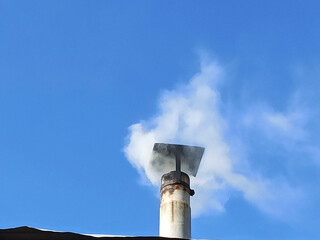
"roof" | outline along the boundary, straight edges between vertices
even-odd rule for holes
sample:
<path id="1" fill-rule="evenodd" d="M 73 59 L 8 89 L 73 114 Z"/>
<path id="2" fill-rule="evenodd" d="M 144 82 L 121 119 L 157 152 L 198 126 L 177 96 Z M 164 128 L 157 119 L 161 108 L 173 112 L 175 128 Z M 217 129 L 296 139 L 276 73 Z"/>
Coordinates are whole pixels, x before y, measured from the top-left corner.
<path id="1" fill-rule="evenodd" d="M 102 235 L 102 237 L 97 235 L 93 235 L 81 234 L 69 232 L 59 232 L 47 230 L 42 230 L 25 226 L 21 227 L 6 229 L 0 229 L 0 240 L 91 240 L 116 239 L 123 240 L 128 238 L 131 240 L 136 240 L 141 239 L 146 240 L 159 239 L 163 239 L 163 240 L 167 239 L 173 240 L 176 238 L 169 238 L 154 236 L 114 236 Z"/>

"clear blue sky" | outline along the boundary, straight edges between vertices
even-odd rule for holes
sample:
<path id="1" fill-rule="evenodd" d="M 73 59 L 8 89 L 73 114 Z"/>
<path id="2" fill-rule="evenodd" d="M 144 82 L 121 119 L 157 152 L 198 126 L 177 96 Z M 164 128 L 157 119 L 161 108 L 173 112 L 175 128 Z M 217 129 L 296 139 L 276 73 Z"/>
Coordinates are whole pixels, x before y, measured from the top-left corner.
<path id="1" fill-rule="evenodd" d="M 270 213 L 239 191 L 231 188 L 221 210 L 212 210 L 193 219 L 193 237 L 230 240 L 245 239 L 320 239 L 320 190 L 320 125 L 318 120 L 320 116 L 320 2 L 311 0 L 251 1 L 187 1 L 132 1 L 34 0 L 30 1 L 0 0 L 0 228 L 26 226 L 64 231 L 128 235 L 157 235 L 159 199 L 155 189 L 142 183 L 141 176 L 126 158 L 123 149 L 127 143 L 128 127 L 143 120 L 147 120 L 157 114 L 159 99 L 166 90 L 172 91 L 181 85 L 187 84 L 194 75 L 200 72 L 201 55 L 205 55 L 224 69 L 224 79 L 215 89 L 219 94 L 219 113 L 226 129 L 224 140 L 230 148 L 230 154 L 242 159 L 238 172 L 250 170 L 252 174 L 272 182 L 279 182 L 296 191 L 288 199 L 299 199 L 291 206 L 287 217 Z M 271 195 L 280 193 L 271 187 Z"/>

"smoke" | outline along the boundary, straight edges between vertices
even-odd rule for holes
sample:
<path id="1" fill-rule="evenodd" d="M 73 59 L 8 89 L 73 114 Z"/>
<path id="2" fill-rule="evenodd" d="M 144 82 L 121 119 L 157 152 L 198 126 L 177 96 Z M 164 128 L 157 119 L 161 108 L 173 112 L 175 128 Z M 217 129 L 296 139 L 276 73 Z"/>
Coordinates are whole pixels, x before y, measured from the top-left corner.
<path id="1" fill-rule="evenodd" d="M 218 88 L 224 77 L 224 69 L 216 62 L 202 60 L 200 72 L 190 79 L 189 83 L 171 91 L 167 91 L 163 93 L 159 103 L 160 108 L 158 114 L 149 120 L 134 124 L 129 127 L 128 143 L 125 148 L 126 157 L 135 168 L 155 186 L 159 186 L 162 172 L 152 167 L 151 159 L 153 146 L 156 142 L 172 143 L 201 146 L 206 149 L 196 178 L 191 177 L 191 184 L 196 192 L 191 201 L 193 214 L 197 215 L 210 211 L 224 211 L 225 203 L 233 193 L 240 192 L 245 199 L 263 211 L 274 216 L 282 217 L 291 205 L 285 200 L 292 199 L 298 199 L 299 192 L 283 182 L 266 179 L 250 170 L 246 161 L 230 155 L 231 145 L 227 142 L 224 134 L 229 123 L 220 113 L 221 101 Z M 237 172 L 237 166 L 247 169 L 241 173 Z M 168 169 L 173 166 L 162 166 Z"/>

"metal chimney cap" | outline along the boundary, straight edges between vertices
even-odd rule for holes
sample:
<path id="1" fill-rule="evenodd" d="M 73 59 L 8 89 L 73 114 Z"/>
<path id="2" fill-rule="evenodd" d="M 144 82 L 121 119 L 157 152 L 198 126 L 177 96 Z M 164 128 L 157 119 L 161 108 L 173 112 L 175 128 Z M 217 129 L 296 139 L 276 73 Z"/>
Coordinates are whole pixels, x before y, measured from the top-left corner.
<path id="1" fill-rule="evenodd" d="M 202 157 L 205 149 L 201 147 L 195 146 L 191 146 L 175 144 L 155 143 L 153 149 L 153 157 L 151 162 L 152 166 L 156 168 L 159 171 L 164 173 L 171 171 L 176 167 L 176 171 L 181 171 L 193 176 L 196 176 L 200 163 Z M 180 162 L 181 164 L 181 170 L 180 167 Z M 170 169 L 168 169 L 168 165 Z"/>

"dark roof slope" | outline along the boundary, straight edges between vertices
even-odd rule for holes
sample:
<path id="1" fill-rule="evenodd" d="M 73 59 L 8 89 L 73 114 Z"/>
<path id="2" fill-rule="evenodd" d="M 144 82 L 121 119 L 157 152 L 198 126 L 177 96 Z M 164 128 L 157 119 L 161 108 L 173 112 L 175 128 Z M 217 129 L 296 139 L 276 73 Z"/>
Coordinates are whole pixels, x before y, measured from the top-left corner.
<path id="1" fill-rule="evenodd" d="M 69 232 L 63 232 L 45 231 L 37 229 L 24 226 L 24 227 L 13 228 L 9 229 L 0 229 L 0 240 L 98 240 L 96 239 L 103 240 L 111 240 L 109 239 L 121 240 L 128 239 L 133 240 L 137 240 L 141 239 L 144 240 L 161 239 L 165 240 L 167 239 L 174 240 L 174 238 L 152 237 L 140 236 L 142 237 L 117 237 L 113 236 L 107 237 L 96 237 L 90 236 Z"/>

